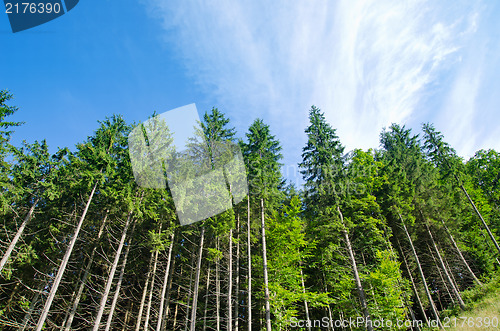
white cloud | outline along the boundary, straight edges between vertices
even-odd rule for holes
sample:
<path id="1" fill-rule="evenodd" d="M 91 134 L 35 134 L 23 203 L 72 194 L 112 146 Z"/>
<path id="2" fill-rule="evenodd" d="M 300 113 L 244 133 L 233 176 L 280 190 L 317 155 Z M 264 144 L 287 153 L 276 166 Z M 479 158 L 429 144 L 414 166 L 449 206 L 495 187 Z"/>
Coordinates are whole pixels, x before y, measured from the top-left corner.
<path id="1" fill-rule="evenodd" d="M 428 0 L 366 0 L 350 1 L 310 0 L 278 1 L 248 0 L 237 1 L 221 0 L 208 1 L 194 0 L 173 1 L 167 0 L 145 0 L 152 14 L 162 19 L 169 44 L 178 47 L 179 54 L 185 59 L 186 68 L 205 91 L 213 96 L 217 106 L 227 111 L 240 130 L 245 130 L 255 117 L 261 117 L 272 124 L 272 129 L 282 141 L 288 162 L 298 162 L 305 138 L 303 130 L 307 124 L 307 111 L 313 103 L 322 109 L 348 149 L 377 147 L 380 130 L 392 122 L 408 122 L 415 118 L 418 108 L 432 92 L 429 87 L 439 83 L 439 74 L 458 65 L 460 49 L 476 30 L 478 15 L 477 3 L 465 1 L 440 2 Z"/>
<path id="2" fill-rule="evenodd" d="M 454 83 L 452 88 L 447 97 L 442 111 L 438 119 L 437 125 L 442 127 L 445 138 L 451 145 L 455 147 L 460 155 L 472 156 L 476 150 L 477 144 L 477 132 L 474 127 L 474 120 L 476 115 L 477 103 L 477 98 L 481 84 L 482 71 L 482 67 L 467 67 L 460 71 L 457 78 Z"/>

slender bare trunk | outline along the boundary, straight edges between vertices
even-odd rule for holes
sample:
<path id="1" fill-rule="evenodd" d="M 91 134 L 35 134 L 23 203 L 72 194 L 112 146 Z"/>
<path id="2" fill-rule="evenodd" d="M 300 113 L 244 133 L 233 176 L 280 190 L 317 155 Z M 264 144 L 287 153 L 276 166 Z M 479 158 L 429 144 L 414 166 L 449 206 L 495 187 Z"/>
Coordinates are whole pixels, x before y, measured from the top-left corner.
<path id="1" fill-rule="evenodd" d="M 155 250 L 155 254 L 153 268 L 151 279 L 151 286 L 148 299 L 148 304 L 147 306 L 145 319 L 144 330 L 149 330 L 149 325 L 150 315 L 152 304 L 152 299 L 154 291 L 154 287 L 156 278 L 156 274 L 157 266 L 159 252 L 156 248 Z M 160 224 L 158 232 L 158 235 L 161 235 L 162 224 Z"/>
<path id="2" fill-rule="evenodd" d="M 176 302 L 174 316 L 173 326 L 173 330 L 175 330 L 177 323 L 178 308 L 179 304 L 180 303 Z M 178 286 L 177 297 L 179 297 L 180 290 L 180 286 Z"/>
<path id="3" fill-rule="evenodd" d="M 455 304 L 455 299 L 453 295 L 450 291 L 446 281 L 443 276 L 443 274 L 441 271 L 441 267 L 439 263 L 438 263 L 430 246 L 428 246 L 429 251 L 431 256 L 433 260 L 441 280 L 446 291 L 451 300 L 453 305 Z M 442 302 L 440 301 L 442 307 L 445 308 L 447 308 L 442 305 Z"/>
<path id="4" fill-rule="evenodd" d="M 122 331 L 125 331 L 127 328 L 128 327 L 131 313 L 133 310 L 133 301 L 129 301 L 128 307 L 125 313 L 124 320 L 122 327 Z"/>
<path id="5" fill-rule="evenodd" d="M 171 265 L 169 275 L 168 288 L 165 303 L 165 312 L 164 321 L 165 323 L 161 323 L 163 324 L 162 330 L 166 330 L 166 323 L 167 320 L 171 309 L 170 308 L 170 304 L 171 292 L 173 281 L 173 277 L 175 268 L 176 260 L 174 256 L 171 261 Z"/>
<path id="6" fill-rule="evenodd" d="M 412 329 L 414 329 L 421 330 L 421 329 L 415 316 L 413 310 L 408 304 L 405 299 L 405 304 L 407 307 L 409 312 L 412 319 L 415 323 L 412 323 Z"/>
<path id="7" fill-rule="evenodd" d="M 45 304 L 38 322 L 36 327 L 36 331 L 41 331 L 44 326 L 50 310 L 53 300 L 55 296 L 64 273 L 73 249 L 84 221 L 86 215 L 95 192 L 97 187 L 98 182 L 96 181 L 90 194 L 88 199 L 84 210 L 76 227 L 72 238 L 67 249 L 64 257 L 61 263 L 56 276 L 50 292 Z"/>
<path id="8" fill-rule="evenodd" d="M 185 317 L 185 323 L 184 330 L 187 331 L 190 327 L 190 320 L 191 314 L 190 314 L 192 305 L 191 301 L 193 293 L 192 287 L 193 283 L 193 274 L 196 268 L 193 267 L 194 262 L 195 258 L 195 254 L 191 254 L 190 273 L 190 278 L 188 291 L 189 291 L 187 303 L 187 311 Z"/>
<path id="9" fill-rule="evenodd" d="M 216 331 L 220 331 L 220 276 L 219 272 L 220 270 L 219 259 L 217 259 L 216 262 L 216 280 L 215 278 L 216 284 Z M 219 250 L 219 238 L 217 238 L 216 244 L 216 248 L 218 252 Z"/>
<path id="10" fill-rule="evenodd" d="M 438 261 L 444 273 L 447 280 L 451 287 L 451 289 L 453 293 L 458 301 L 461 309 L 464 310 L 465 308 L 465 304 L 461 297 L 461 296 L 458 290 L 455 286 L 447 269 L 445 265 L 442 257 L 436 243 L 434 239 L 428 223 L 427 221 L 423 221 L 425 222 L 425 226 L 429 235 L 432 244 L 435 251 L 437 255 Z"/>
<path id="11" fill-rule="evenodd" d="M 36 305 L 38 304 L 40 295 L 41 295 L 41 291 L 39 290 L 37 290 L 35 296 L 31 302 L 30 305 L 28 312 L 25 315 L 22 324 L 19 326 L 18 331 L 24 331 L 28 325 L 28 323 L 34 310 Z"/>
<path id="12" fill-rule="evenodd" d="M 145 302 L 147 296 L 147 292 L 149 285 L 151 274 L 151 270 L 153 262 L 154 254 L 154 252 L 151 252 L 151 255 L 148 267 L 148 271 L 146 281 L 144 286 L 140 304 L 139 309 L 138 315 L 136 323 L 135 331 L 139 331 L 142 320 L 142 316 L 144 308 Z"/>
<path id="13" fill-rule="evenodd" d="M 438 312 L 435 305 L 433 300 L 429 289 L 417 254 L 414 246 L 405 224 L 400 214 L 399 216 L 403 226 L 404 232 L 410 244 L 412 251 L 414 257 L 417 264 L 418 270 L 423 282 L 424 288 L 432 309 L 437 321 L 440 328 L 443 329 Z"/>
<path id="14" fill-rule="evenodd" d="M 155 256 L 154 260 L 153 269 L 151 276 L 151 285 L 149 293 L 148 302 L 148 304 L 146 310 L 145 321 L 144 326 L 144 330 L 149 330 L 149 323 L 152 304 L 152 297 L 153 297 L 155 281 L 156 277 L 156 273 L 158 258 L 159 251 L 157 249 L 155 252 Z"/>
<path id="15" fill-rule="evenodd" d="M 448 271 L 451 277 L 455 287 L 456 287 L 459 292 L 460 290 L 460 289 L 455 277 L 451 268 L 446 257 L 447 256 L 443 256 L 443 259 L 446 265 Z"/>
<path id="16" fill-rule="evenodd" d="M 236 245 L 236 268 L 235 291 L 235 303 L 234 314 L 235 322 L 234 331 L 238 331 L 239 325 L 239 299 L 240 289 L 239 285 L 240 279 L 239 272 L 240 274 L 240 240 L 239 242 L 240 234 L 240 217 L 238 213 L 237 218 L 237 240 L 238 238 Z"/>
<path id="17" fill-rule="evenodd" d="M 109 211 L 109 209 L 106 213 L 102 223 L 99 230 L 96 244 L 94 244 L 89 260 L 87 264 L 77 292 L 77 294 L 72 306 L 70 313 L 65 325 L 65 331 L 70 331 L 73 320 L 77 310 L 84 290 L 90 275 L 90 269 L 93 263 L 95 255 L 97 248 L 97 243 L 102 236 L 106 223 Z"/>
<path id="18" fill-rule="evenodd" d="M 168 280 L 170 272 L 171 260 L 174 243 L 174 234 L 173 232 L 170 239 L 171 241 L 168 256 L 164 279 L 162 288 L 159 311 L 158 316 L 158 321 L 156 329 L 156 331 L 160 331 L 162 326 L 163 320 L 163 315 L 165 299 L 165 296 L 168 284 Z"/>
<path id="19" fill-rule="evenodd" d="M 369 331 L 373 331 L 373 328 L 368 308 L 366 300 L 364 291 L 361 283 L 353 250 L 351 244 L 347 230 L 344 223 L 343 216 L 339 207 L 337 207 L 338 212 L 340 216 L 341 224 L 342 222 L 342 229 L 347 246 L 348 250 L 355 279 L 356 286 L 357 288 L 358 294 L 362 308 L 365 321 L 366 329 Z"/>
<path id="20" fill-rule="evenodd" d="M 15 283 L 14 289 L 12 291 L 7 301 L 3 310 L 4 313 L 10 311 L 10 307 L 12 303 L 14 297 L 17 293 L 19 288 L 20 282 L 20 280 L 17 280 Z"/>
<path id="21" fill-rule="evenodd" d="M 500 247 L 489 227 L 483 218 L 472 199 L 471 199 L 462 183 L 460 186 L 462 190 L 468 199 L 471 205 L 476 213 L 480 219 L 489 236 L 496 248 L 499 253 L 500 253 Z"/>
<path id="22" fill-rule="evenodd" d="M 228 315 L 227 320 L 227 330 L 229 331 L 233 331 L 232 328 L 232 285 L 233 287 L 232 280 L 233 275 L 232 270 L 232 256 L 233 244 L 232 246 L 233 240 L 232 242 L 233 229 L 231 228 L 229 232 L 229 258 L 228 265 L 229 263 L 228 278 L 228 287 L 227 308 Z"/>
<path id="23" fill-rule="evenodd" d="M 107 321 L 105 331 L 109 331 L 110 330 L 116 306 L 121 289 L 121 284 L 122 284 L 125 271 L 127 263 L 128 255 L 130 250 L 132 237 L 135 229 L 136 222 L 134 222 L 129 238 L 129 242 L 125 251 L 119 277 L 111 305 L 110 310 Z M 128 314 L 128 309 L 127 312 Z"/>
<path id="24" fill-rule="evenodd" d="M 306 315 L 307 327 L 309 331 L 311 330 L 311 327 L 309 322 L 310 320 L 309 313 L 308 304 L 307 300 L 304 300 L 305 313 Z M 306 292 L 304 280 L 303 274 L 302 267 L 300 267 L 300 271 L 302 288 L 304 295 Z"/>
<path id="25" fill-rule="evenodd" d="M 265 228 L 264 203 L 263 199 L 260 199 L 261 207 L 261 229 L 262 233 L 263 259 L 264 286 L 265 292 L 265 308 L 266 330 L 271 331 L 270 305 L 269 300 L 270 300 L 268 274 L 267 258 L 266 235 Z"/>
<path id="26" fill-rule="evenodd" d="M 110 272 L 108 276 L 107 282 L 100 302 L 99 309 L 98 313 L 94 322 L 93 331 L 99 331 L 100 324 L 104 311 L 106 304 L 116 271 L 120 257 L 125 241 L 127 233 L 131 220 L 132 216 L 132 212 L 129 212 L 123 232 L 120 241 Z"/>
<path id="27" fill-rule="evenodd" d="M 60 328 L 58 329 L 63 330 L 64 330 L 66 325 L 69 318 L 70 312 L 71 314 L 71 309 L 66 309 L 65 315 L 63 319 L 63 322 Z M 77 289 L 74 289 L 74 290 L 72 293 L 69 303 L 70 305 L 75 300 L 77 293 Z M 80 279 L 81 273 L 78 275 L 78 279 Z"/>
<path id="28" fill-rule="evenodd" d="M 195 331 L 196 325 L 196 317 L 197 307 L 198 295 L 200 276 L 202 259 L 203 251 L 204 239 L 205 231 L 205 227 L 203 226 L 201 230 L 200 243 L 198 258 L 196 272 L 196 273 L 193 296 L 193 300 L 191 312 L 191 326 L 190 330 Z"/>
<path id="29" fill-rule="evenodd" d="M 250 209 L 250 197 L 248 197 L 247 200 L 247 242 L 248 274 L 248 298 L 247 302 L 248 306 L 248 331 L 252 331 L 252 302 L 251 298 L 252 286 L 252 278 L 251 271 L 252 267 L 251 254 L 251 232 Z"/>
<path id="30" fill-rule="evenodd" d="M 460 258 L 466 267 L 466 268 L 472 277 L 473 277 L 474 281 L 481 286 L 483 286 L 482 282 L 479 280 L 471 269 L 468 263 L 465 259 L 454 238 L 443 220 L 441 220 L 442 223 L 444 228 L 448 235 L 455 249 L 458 253 Z"/>
<path id="31" fill-rule="evenodd" d="M 486 229 L 491 240 L 494 244 L 498 252 L 500 253 L 500 247 L 498 243 L 492 233 L 489 227 L 486 223 L 478 209 L 473 201 L 470 197 L 468 193 L 457 174 L 453 173 L 453 175 L 458 184 L 463 192 L 466 196 L 469 202 L 473 208 L 475 212 L 480 219 L 485 229 Z M 449 162 L 446 158 L 440 150 L 440 152 L 441 156 L 445 162 L 445 163 L 449 170 L 453 172 L 452 168 Z M 433 144 L 436 146 L 438 145 L 437 141 L 431 135 Z"/>
<path id="32" fill-rule="evenodd" d="M 210 278 L 210 274 L 211 270 L 209 266 L 207 273 L 206 291 L 205 300 L 204 315 L 203 322 L 204 320 L 203 326 L 203 330 L 206 330 L 206 324 L 207 316 L 208 304 L 209 292 Z"/>
<path id="33" fill-rule="evenodd" d="M 37 199 L 32 205 L 29 211 L 25 217 L 23 221 L 16 234 L 9 245 L 0 262 L 0 272 L 1 272 L 9 259 L 10 256 L 15 247 L 23 232 L 26 226 L 29 222 L 32 216 L 36 206 L 38 203 L 39 199 Z"/>
<path id="34" fill-rule="evenodd" d="M 399 241 L 400 240 L 396 238 L 399 248 L 401 252 L 401 255 L 410 279 L 412 286 L 414 292 L 416 297 L 423 316 L 427 325 L 429 325 L 429 321 L 426 314 L 415 283 L 405 255 L 405 254 Z"/>
<path id="35" fill-rule="evenodd" d="M 329 321 L 328 326 L 328 330 L 331 330 L 332 328 L 332 327 L 331 323 L 333 322 L 333 318 L 331 308 L 329 303 L 327 307 L 327 309 L 330 323 Z"/>

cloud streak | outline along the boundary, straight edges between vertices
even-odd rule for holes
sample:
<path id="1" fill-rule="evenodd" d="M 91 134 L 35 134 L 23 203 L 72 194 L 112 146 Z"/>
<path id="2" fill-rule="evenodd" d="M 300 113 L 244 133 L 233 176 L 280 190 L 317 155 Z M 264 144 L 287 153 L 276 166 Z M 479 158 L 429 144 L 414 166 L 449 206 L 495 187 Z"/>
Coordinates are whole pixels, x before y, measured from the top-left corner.
<path id="1" fill-rule="evenodd" d="M 449 88 L 443 86 L 442 76 L 459 67 L 462 51 L 476 31 L 480 12 L 480 2 L 458 1 L 443 2 L 419 0 L 398 1 L 386 0 L 333 1 L 325 0 L 268 1 L 254 0 L 231 1 L 225 0 L 206 1 L 190 0 L 184 1 L 144 0 L 151 14 L 161 20 L 167 42 L 177 48 L 178 54 L 183 58 L 187 70 L 206 93 L 213 96 L 214 102 L 228 114 L 239 129 L 244 131 L 257 116 L 272 124 L 271 128 L 284 144 L 285 163 L 297 163 L 305 138 L 303 130 L 307 124 L 307 111 L 313 103 L 322 109 L 348 149 L 378 147 L 378 136 L 382 128 L 393 122 L 414 124 L 435 116 L 420 107 L 431 106 L 428 101 L 439 91 L 453 98 L 448 89 L 455 88 L 458 94 L 469 93 L 451 82 Z M 465 70 L 461 79 L 467 79 Z M 463 112 L 471 114 L 470 107 Z"/>

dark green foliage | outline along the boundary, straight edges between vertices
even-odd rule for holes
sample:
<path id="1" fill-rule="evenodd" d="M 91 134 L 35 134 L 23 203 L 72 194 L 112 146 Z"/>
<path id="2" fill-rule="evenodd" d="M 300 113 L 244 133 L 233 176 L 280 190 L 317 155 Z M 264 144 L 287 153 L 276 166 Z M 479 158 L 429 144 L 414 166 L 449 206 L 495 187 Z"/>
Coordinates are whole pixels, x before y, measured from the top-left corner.
<path id="1" fill-rule="evenodd" d="M 252 197 L 257 199 L 264 198 L 266 201 L 266 206 L 275 207 L 277 202 L 281 199 L 281 190 L 285 184 L 280 171 L 281 166 L 280 161 L 283 158 L 281 152 L 282 147 L 274 135 L 272 135 L 269 126 L 265 124 L 261 119 L 257 119 L 252 123 L 246 136 L 247 142 L 242 144 L 243 153 L 247 169 L 247 176 L 250 190 Z"/>
<path id="2" fill-rule="evenodd" d="M 444 277 L 429 232 L 467 304 L 473 306 L 475 300 L 497 281 L 499 257 L 463 191 L 467 191 L 496 237 L 500 234 L 500 154 L 493 150 L 480 150 L 465 163 L 430 123 L 423 125 L 423 139 L 404 126 L 393 124 L 380 134 L 381 149 L 346 153 L 336 132 L 319 108 L 311 107 L 300 167 L 305 183 L 303 187 L 286 186 L 280 170 L 282 159 L 281 146 L 269 125 L 258 119 L 251 124 L 244 140 L 238 139 L 228 117 L 216 108 L 207 112 L 182 155 L 174 153 L 172 137 L 166 123 L 152 122 L 156 127 L 142 127 L 149 138 L 137 152 L 146 157 L 153 155 L 174 156 L 182 161 L 173 178 L 216 170 L 231 160 L 227 142 L 238 143 L 242 150 L 248 179 L 250 202 L 250 250 L 246 246 L 247 199 L 220 214 L 196 224 L 179 226 L 178 216 L 182 206 L 174 204 L 170 187 L 155 189 L 138 187 L 132 169 L 128 138 L 132 128 L 121 116 L 115 115 L 97 124 L 97 130 L 71 152 L 66 148 L 50 154 L 46 141 L 25 142 L 15 148 L 9 143 L 13 128 L 22 123 L 7 120 L 18 108 L 8 105 L 13 97 L 8 91 L 0 91 L 0 251 L 3 255 L 32 206 L 33 214 L 0 275 L 0 329 L 18 328 L 26 321 L 27 330 L 35 325 L 92 189 L 96 189 L 46 322 L 48 330 L 64 325 L 75 301 L 77 290 L 83 285 L 71 330 L 88 330 L 94 321 L 125 224 L 130 219 L 130 224 L 109 297 L 113 297 L 125 249 L 131 247 L 110 329 L 135 326 L 143 293 L 147 294 L 142 318 L 144 322 L 148 298 L 152 297 L 149 326 L 156 327 L 160 295 L 167 267 L 167 259 L 174 234 L 171 270 L 167 280 L 165 306 L 169 312 L 164 325 L 167 330 L 183 330 L 191 326 L 195 278 L 199 270 L 196 329 L 226 329 L 229 304 L 234 309 L 232 326 L 238 320 L 240 329 L 247 329 L 250 322 L 255 330 L 265 325 L 265 301 L 261 211 L 261 199 L 264 206 L 264 229 L 266 233 L 271 319 L 274 330 L 289 330 L 291 318 L 319 320 L 331 317 L 335 320 L 361 317 L 363 309 L 348 248 L 349 241 L 371 319 L 410 319 L 412 311 L 417 319 L 424 320 L 417 300 L 418 292 L 428 318 L 431 307 L 404 229 L 404 224 L 412 241 L 433 300 L 440 310 L 456 311 L 454 298 Z M 252 262 L 252 321 L 247 320 L 248 253 Z M 481 289 L 477 286 L 451 240 L 451 235 L 474 274 L 486 284 L 489 277 L 495 280 Z M 204 237 L 200 270 L 197 263 L 202 232 Z M 161 176 L 166 175 L 168 165 L 161 162 Z M 145 162 L 140 169 L 147 174 L 151 163 Z M 232 282 L 228 280 L 230 255 L 232 263 Z M 150 274 L 157 253 L 156 275 Z M 233 301 L 226 300 L 231 283 Z M 415 282 L 416 293 L 409 282 L 410 273 Z M 223 169 L 222 176 L 227 180 L 232 174 Z M 193 162 L 200 165 L 199 173 L 192 169 Z M 409 270 L 404 266 L 402 253 L 409 264 Z M 102 320 L 104 326 L 110 299 Z M 204 189 L 215 189 L 207 182 Z"/>
<path id="3" fill-rule="evenodd" d="M 12 184 L 9 179 L 11 165 L 7 158 L 10 156 L 13 149 L 9 142 L 10 141 L 10 137 L 13 131 L 8 129 L 13 127 L 20 126 L 23 122 L 16 122 L 8 121 L 6 117 L 13 115 L 18 109 L 17 107 L 8 105 L 7 102 L 13 99 L 13 95 L 6 90 L 0 90 L 0 216 L 7 211 L 6 209 L 9 202 L 9 198 L 16 189 Z"/>

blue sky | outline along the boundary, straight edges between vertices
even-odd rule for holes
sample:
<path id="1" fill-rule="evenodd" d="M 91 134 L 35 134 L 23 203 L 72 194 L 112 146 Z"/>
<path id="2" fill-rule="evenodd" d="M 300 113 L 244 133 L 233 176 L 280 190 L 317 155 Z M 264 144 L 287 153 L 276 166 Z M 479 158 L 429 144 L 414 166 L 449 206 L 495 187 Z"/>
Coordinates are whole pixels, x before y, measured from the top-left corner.
<path id="1" fill-rule="evenodd" d="M 253 0 L 176 1 L 168 0 L 81 0 L 79 5 L 62 17 L 34 29 L 12 34 L 5 14 L 0 15 L 1 60 L 0 89 L 9 88 L 15 95 L 14 104 L 21 108 L 14 118 L 27 123 L 14 134 L 14 143 L 46 138 L 50 146 L 71 146 L 83 140 L 97 128 L 97 121 L 116 113 L 123 114 L 127 121 L 143 121 L 155 111 L 159 113 L 195 102 L 200 113 L 216 106 L 228 115 L 241 136 L 256 117 L 264 118 L 283 145 L 285 173 L 290 180 L 296 181 L 296 166 L 304 143 L 308 109 L 313 104 L 321 108 L 347 148 L 377 148 L 381 129 L 396 121 L 418 130 L 422 122 L 432 121 L 461 156 L 469 157 L 480 148 L 500 149 L 500 1 L 364 0 L 338 1 L 324 0 L 269 1 Z"/>

